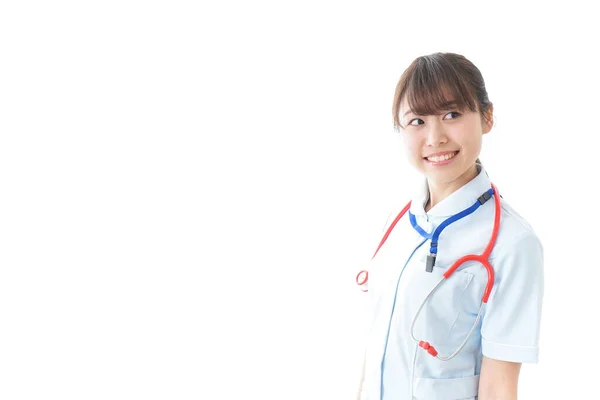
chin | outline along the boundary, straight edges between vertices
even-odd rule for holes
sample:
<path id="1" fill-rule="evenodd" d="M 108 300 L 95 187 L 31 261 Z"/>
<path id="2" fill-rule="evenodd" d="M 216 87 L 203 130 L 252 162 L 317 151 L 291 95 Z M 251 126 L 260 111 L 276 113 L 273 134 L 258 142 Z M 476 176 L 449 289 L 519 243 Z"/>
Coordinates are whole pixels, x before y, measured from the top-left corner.
<path id="1" fill-rule="evenodd" d="M 430 175 L 426 178 L 431 182 L 433 182 L 439 184 L 446 184 L 451 183 L 457 180 L 458 176 L 450 176 L 446 175 L 444 176 L 434 175 Z"/>
<path id="2" fill-rule="evenodd" d="M 449 183 L 454 181 L 459 178 L 461 174 L 455 170 L 450 170 L 448 171 L 429 171 L 423 173 L 429 181 L 440 183 Z"/>

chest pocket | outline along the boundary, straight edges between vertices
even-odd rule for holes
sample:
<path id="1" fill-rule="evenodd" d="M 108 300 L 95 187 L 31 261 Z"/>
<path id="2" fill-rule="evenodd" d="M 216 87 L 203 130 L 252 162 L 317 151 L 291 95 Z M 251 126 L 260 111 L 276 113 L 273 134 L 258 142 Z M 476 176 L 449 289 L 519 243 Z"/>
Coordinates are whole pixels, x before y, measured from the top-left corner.
<path id="1" fill-rule="evenodd" d="M 458 270 L 447 279 L 442 278 L 447 267 L 435 266 L 432 272 L 426 272 L 424 267 L 414 268 L 407 289 L 408 328 L 412 324 L 418 310 L 428 295 L 441 280 L 442 282 L 426 301 L 415 323 L 413 332 L 416 339 L 429 342 L 438 348 L 442 357 L 450 354 L 442 354 L 443 349 L 450 349 L 454 346 L 458 346 L 467 335 L 470 327 L 465 331 L 466 326 L 458 321 L 461 315 L 465 313 L 463 302 L 463 297 L 473 279 L 473 275 L 465 270 Z"/>

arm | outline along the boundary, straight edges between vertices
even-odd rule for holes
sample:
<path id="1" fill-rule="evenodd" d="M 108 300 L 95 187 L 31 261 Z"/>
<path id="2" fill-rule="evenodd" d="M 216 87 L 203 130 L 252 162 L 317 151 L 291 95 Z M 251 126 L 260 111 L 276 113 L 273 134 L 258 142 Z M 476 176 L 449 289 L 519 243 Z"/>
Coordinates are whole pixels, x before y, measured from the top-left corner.
<path id="1" fill-rule="evenodd" d="M 543 261 L 543 248 L 537 236 L 530 233 L 515 238 L 503 248 L 498 248 L 494 266 L 497 278 L 485 311 L 481 328 L 483 361 L 481 367 L 479 386 L 479 400 L 517 400 L 517 384 L 522 363 L 538 363 L 540 326 L 544 288 Z"/>
<path id="2" fill-rule="evenodd" d="M 482 362 L 479 385 L 478 400 L 517 400 L 517 391 L 519 372 L 520 374 L 521 363 L 502 361 L 490 358 L 484 356 Z"/>

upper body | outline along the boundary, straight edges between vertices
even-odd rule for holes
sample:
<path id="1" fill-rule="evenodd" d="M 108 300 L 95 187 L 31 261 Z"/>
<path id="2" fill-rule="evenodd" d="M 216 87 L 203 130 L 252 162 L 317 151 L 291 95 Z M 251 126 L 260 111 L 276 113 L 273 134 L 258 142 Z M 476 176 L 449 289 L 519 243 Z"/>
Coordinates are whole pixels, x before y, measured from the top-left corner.
<path id="1" fill-rule="evenodd" d="M 474 261 L 465 262 L 428 297 L 433 288 L 443 279 L 442 275 L 455 261 L 468 254 L 482 254 L 490 241 L 494 225 L 495 203 L 492 199 L 479 206 L 474 212 L 446 226 L 439 236 L 435 265 L 430 273 L 425 270 L 425 259 L 432 252 L 430 236 L 444 221 L 477 203 L 480 196 L 491 188 L 492 181 L 478 160 L 483 136 L 491 131 L 493 110 L 482 82 L 473 84 L 459 76 L 447 76 L 449 58 L 455 70 L 458 61 L 473 74 L 474 66 L 460 56 L 439 54 L 417 59 L 405 73 L 398 84 L 394 106 L 394 116 L 411 163 L 424 177 L 422 186 L 414 192 L 409 212 L 415 217 L 412 225 L 408 213 L 399 220 L 369 266 L 368 290 L 372 303 L 373 317 L 368 341 L 362 399 L 477 399 L 516 399 L 517 383 L 521 362 L 537 363 L 543 292 L 543 247 L 533 228 L 504 199 L 500 199 L 501 218 L 497 238 L 488 259 L 494 271 L 494 283 L 489 299 L 479 313 L 489 274 L 483 265 Z M 446 362 L 432 356 L 418 346 L 418 341 L 428 341 L 444 357 L 451 356 L 474 328 L 461 352 Z M 431 79 L 432 73 L 442 74 L 446 81 Z"/>

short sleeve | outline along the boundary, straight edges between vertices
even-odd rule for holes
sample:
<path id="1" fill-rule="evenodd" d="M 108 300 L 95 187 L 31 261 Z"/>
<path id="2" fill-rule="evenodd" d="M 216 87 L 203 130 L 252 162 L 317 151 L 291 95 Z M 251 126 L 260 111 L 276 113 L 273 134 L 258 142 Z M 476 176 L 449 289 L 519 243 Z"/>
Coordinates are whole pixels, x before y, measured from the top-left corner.
<path id="1" fill-rule="evenodd" d="M 543 247 L 537 236 L 530 232 L 500 249 L 498 253 L 491 262 L 495 272 L 495 283 L 486 307 L 482 323 L 482 353 L 487 357 L 499 360 L 527 363 L 537 363 L 539 354 L 539 340 L 544 288 L 543 265 Z"/>

